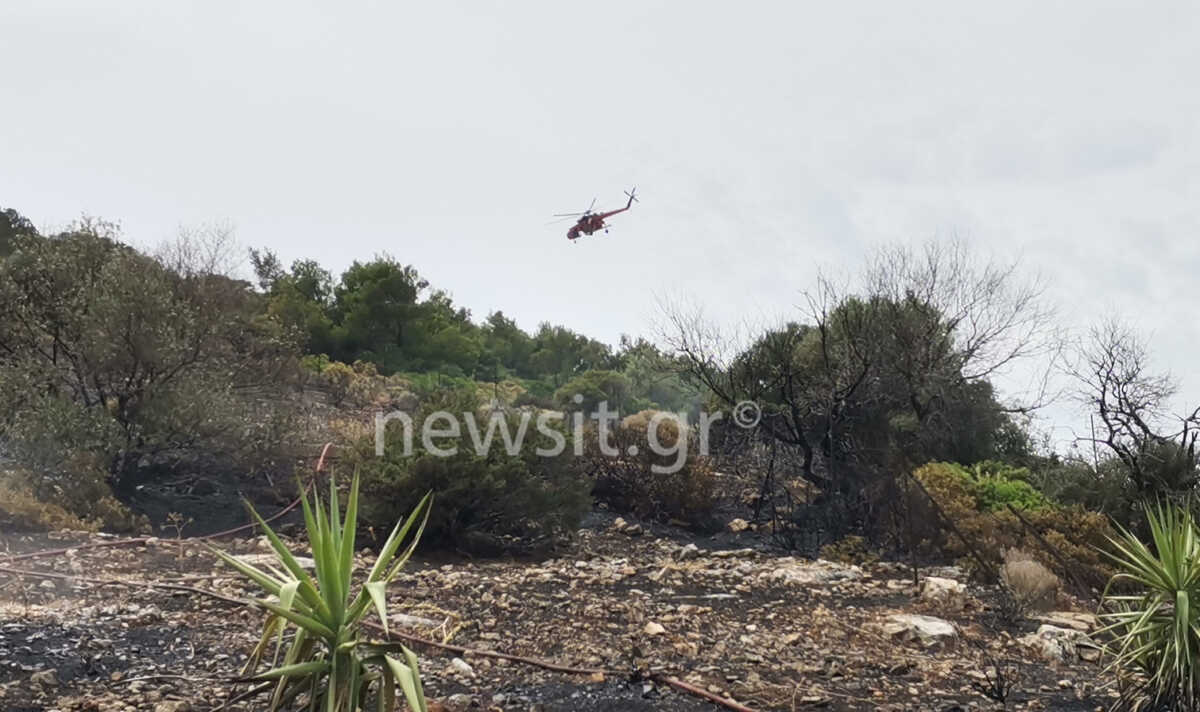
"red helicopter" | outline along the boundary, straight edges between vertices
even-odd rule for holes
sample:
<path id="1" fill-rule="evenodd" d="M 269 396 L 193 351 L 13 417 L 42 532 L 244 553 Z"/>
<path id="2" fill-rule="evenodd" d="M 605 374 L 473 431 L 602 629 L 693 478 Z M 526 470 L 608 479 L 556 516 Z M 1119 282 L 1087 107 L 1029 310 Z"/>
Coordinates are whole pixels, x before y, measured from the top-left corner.
<path id="1" fill-rule="evenodd" d="M 595 204 L 595 198 L 588 210 L 582 213 L 558 214 L 554 217 L 578 217 L 577 222 L 567 231 L 567 238 L 573 241 L 584 235 L 591 235 L 601 229 L 608 231 L 606 219 L 617 214 L 627 211 L 636 200 L 636 187 L 632 191 L 624 191 L 628 198 L 627 205 L 623 208 L 606 212 L 594 213 L 593 209 Z"/>

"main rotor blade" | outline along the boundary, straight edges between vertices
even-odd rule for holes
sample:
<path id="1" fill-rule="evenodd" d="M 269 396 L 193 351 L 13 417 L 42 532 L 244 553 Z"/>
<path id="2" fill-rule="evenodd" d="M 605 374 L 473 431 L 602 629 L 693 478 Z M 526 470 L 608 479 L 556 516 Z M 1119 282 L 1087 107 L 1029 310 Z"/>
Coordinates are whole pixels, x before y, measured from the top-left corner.
<path id="1" fill-rule="evenodd" d="M 589 213 L 568 213 L 566 214 L 553 214 L 553 217 L 564 217 L 581 216 Z"/>
<path id="2" fill-rule="evenodd" d="M 588 215 L 589 214 L 593 211 L 597 198 L 593 198 L 593 200 L 590 205 L 587 211 Z"/>

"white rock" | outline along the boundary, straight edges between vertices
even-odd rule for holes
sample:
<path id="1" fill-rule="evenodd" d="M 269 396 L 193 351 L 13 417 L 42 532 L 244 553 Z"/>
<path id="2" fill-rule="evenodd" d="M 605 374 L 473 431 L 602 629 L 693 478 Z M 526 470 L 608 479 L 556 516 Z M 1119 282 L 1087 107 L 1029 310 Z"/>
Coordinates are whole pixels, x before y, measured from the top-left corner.
<path id="1" fill-rule="evenodd" d="M 466 676 L 473 677 L 475 673 L 472 667 L 461 658 L 455 657 L 450 662 L 450 668 L 452 671 Z"/>
<path id="2" fill-rule="evenodd" d="M 936 617 L 911 614 L 896 614 L 888 617 L 883 624 L 883 633 L 894 641 L 903 642 L 919 641 L 923 647 L 935 647 L 953 644 L 957 639 L 957 630 L 951 622 Z"/>
<path id="3" fill-rule="evenodd" d="M 56 687 L 59 683 L 55 669 L 50 669 L 34 672 L 30 678 L 30 682 L 39 687 Z"/>
<path id="4" fill-rule="evenodd" d="M 757 556 L 758 552 L 749 548 L 742 548 L 744 549 L 711 551 L 710 556 L 720 559 L 733 558 L 752 558 Z"/>
<path id="5" fill-rule="evenodd" d="M 1035 616 L 1033 620 L 1061 628 L 1068 628 L 1084 632 L 1088 632 L 1098 627 L 1098 620 L 1094 614 L 1070 611 L 1053 611 L 1043 615 Z"/>
<path id="6" fill-rule="evenodd" d="M 656 622 L 648 622 L 643 629 L 643 634 L 650 636 L 655 636 L 664 634 L 666 630 L 662 625 Z"/>
<path id="7" fill-rule="evenodd" d="M 750 526 L 748 522 L 741 518 L 735 518 L 727 524 L 729 530 L 734 533 L 738 533 L 747 530 Z"/>
<path id="8" fill-rule="evenodd" d="M 796 562 L 781 558 L 774 569 L 760 575 L 769 579 L 797 585 L 807 585 L 846 581 L 858 581 L 864 577 L 862 569 L 857 566 L 822 560 L 810 562 Z"/>
<path id="9" fill-rule="evenodd" d="M 432 619 L 400 613 L 391 614 L 391 620 L 397 625 L 416 628 L 434 628 L 439 626 L 443 623 Z"/>
<path id="10" fill-rule="evenodd" d="M 921 581 L 920 598 L 938 605 L 947 610 L 957 611 L 964 609 L 966 602 L 966 585 L 952 579 L 930 576 Z"/>
<path id="11" fill-rule="evenodd" d="M 1089 637 L 1084 633 L 1078 630 L 1044 624 L 1038 627 L 1037 632 L 1017 639 L 1019 643 L 1039 654 L 1045 660 L 1055 662 L 1074 660 L 1079 654 L 1079 645 L 1092 650 L 1094 645 Z"/>

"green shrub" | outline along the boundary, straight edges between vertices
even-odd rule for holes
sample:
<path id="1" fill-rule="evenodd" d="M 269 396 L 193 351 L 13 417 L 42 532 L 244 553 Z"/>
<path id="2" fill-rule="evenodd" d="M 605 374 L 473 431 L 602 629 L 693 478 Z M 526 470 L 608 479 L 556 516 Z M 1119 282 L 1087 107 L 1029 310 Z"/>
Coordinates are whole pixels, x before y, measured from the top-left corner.
<path id="1" fill-rule="evenodd" d="M 536 410 L 550 410 L 555 407 L 552 398 L 539 396 L 529 391 L 525 391 L 516 397 L 512 404 L 515 408 L 531 407 Z"/>
<path id="2" fill-rule="evenodd" d="M 1044 495 L 1027 482 L 1020 480 L 1009 479 L 1001 475 L 986 475 L 973 479 L 971 490 L 980 507 L 992 511 L 1004 510 L 1010 504 L 1015 508 L 1023 510 L 1037 510 L 1045 508 L 1049 504 Z"/>
<path id="3" fill-rule="evenodd" d="M 589 370 L 570 380 L 554 393 L 554 401 L 557 407 L 565 410 L 580 411 L 590 413 L 596 412 L 600 402 L 606 402 L 610 411 L 620 411 L 625 405 L 631 394 L 632 382 L 625 375 L 615 371 L 605 370 Z"/>
<path id="4" fill-rule="evenodd" d="M 1059 576 L 1071 580 L 1072 575 L 1094 586 L 1102 586 L 1113 573 L 1099 552 L 1107 546 L 1107 537 L 1113 533 L 1106 516 L 1076 507 L 1060 507 L 1049 503 L 1021 512 L 1026 521 L 1067 563 L 1066 567 L 1055 557 L 1047 553 L 1043 545 L 1012 512 L 1004 508 L 990 509 L 977 500 L 978 483 L 965 468 L 951 463 L 929 463 L 913 473 L 937 503 L 941 511 L 998 572 L 1006 550 L 1017 549 L 1032 553 L 1038 561 Z M 985 573 L 971 555 L 970 548 L 950 529 L 942 525 L 933 507 L 923 495 L 911 488 L 907 495 L 918 539 L 917 546 L 926 554 L 958 559 L 965 568 L 980 575 Z"/>
<path id="5" fill-rule="evenodd" d="M 481 411 L 475 389 L 444 392 L 425 402 L 413 417 L 411 451 L 404 453 L 403 423 L 395 421 L 388 425 L 384 455 L 376 457 L 374 435 L 361 439 L 351 456 L 362 474 L 367 499 L 363 511 L 366 524 L 376 527 L 415 505 L 418 492 L 433 491 L 440 503 L 428 522 L 427 537 L 437 543 L 475 551 L 494 551 L 503 538 L 527 543 L 544 540 L 574 529 L 590 505 L 589 487 L 573 465 L 569 434 L 559 432 L 566 447 L 556 456 L 537 455 L 537 449 L 547 450 L 556 445 L 552 438 L 538 432 L 532 414 L 501 410 L 494 414 Z M 530 418 L 521 447 L 510 455 L 497 428 L 489 449 L 478 455 L 464 419 L 466 412 L 473 415 L 480 438 L 485 437 L 491 417 L 504 418 L 515 440 L 521 417 Z M 461 425 L 461 437 L 438 439 L 431 443 L 437 449 L 457 449 L 456 453 L 447 457 L 425 449 L 421 435 L 426 419 L 439 410 L 455 414 Z"/>
<path id="6" fill-rule="evenodd" d="M 320 374 L 332 363 L 327 354 L 318 354 L 316 355 L 305 355 L 300 360 L 300 365 L 302 369 L 311 373 Z"/>

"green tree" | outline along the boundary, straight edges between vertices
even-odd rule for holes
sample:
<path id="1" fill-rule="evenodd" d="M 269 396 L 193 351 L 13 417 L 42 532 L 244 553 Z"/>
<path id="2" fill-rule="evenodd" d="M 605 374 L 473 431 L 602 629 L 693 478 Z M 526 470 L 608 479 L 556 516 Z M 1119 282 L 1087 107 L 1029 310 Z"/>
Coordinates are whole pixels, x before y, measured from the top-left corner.
<path id="1" fill-rule="evenodd" d="M 26 218 L 11 208 L 9 209 L 0 209 L 0 258 L 8 256 L 16 247 L 17 239 L 22 236 L 36 236 L 37 232 L 32 223 Z"/>
<path id="2" fill-rule="evenodd" d="M 635 341 L 626 336 L 622 336 L 618 358 L 621 365 L 621 371 L 631 383 L 631 410 L 638 411 L 649 409 L 678 412 L 686 411 L 694 415 L 698 413 L 701 397 L 701 392 L 681 377 L 682 366 L 644 338 L 639 338 Z"/>
<path id="3" fill-rule="evenodd" d="M 562 409 L 590 413 L 595 412 L 601 402 L 606 402 L 610 411 L 624 411 L 631 397 L 632 383 L 626 376 L 619 372 L 607 370 L 588 370 L 573 378 L 555 392 L 554 399 L 556 406 Z"/>
<path id="4" fill-rule="evenodd" d="M 189 271 L 182 273 L 119 242 L 114 225 L 88 220 L 64 234 L 26 240 L 0 266 L 0 392 L 10 406 L 0 425 L 0 434 L 20 460 L 44 472 L 55 472 L 81 451 L 100 458 L 112 482 L 118 484 L 145 458 L 158 461 L 198 453 L 249 458 L 266 454 L 284 399 L 274 397 L 281 384 L 280 370 L 296 353 L 275 323 L 262 317 L 262 300 L 244 283 L 219 274 Z"/>
<path id="5" fill-rule="evenodd" d="M 530 358 L 531 368 L 538 377 L 548 378 L 557 387 L 576 374 L 592 369 L 610 369 L 618 365 L 610 347 L 600 342 L 588 338 L 565 327 L 542 323 L 534 337 L 534 348 Z"/>
<path id="6" fill-rule="evenodd" d="M 515 322 L 507 317 L 499 310 L 489 315 L 482 327 L 485 350 L 491 354 L 508 373 L 526 377 L 534 376 L 530 360 L 535 348 L 535 344 L 533 338 L 517 326 Z"/>
<path id="7" fill-rule="evenodd" d="M 405 266 L 385 254 L 365 263 L 355 262 L 342 274 L 341 283 L 334 289 L 334 312 L 340 329 L 342 344 L 339 359 L 348 362 L 362 358 L 373 360 L 387 372 L 405 368 L 405 348 L 411 346 L 415 336 L 410 331 L 417 319 L 417 303 L 419 295 L 429 285 L 412 266 Z"/>

